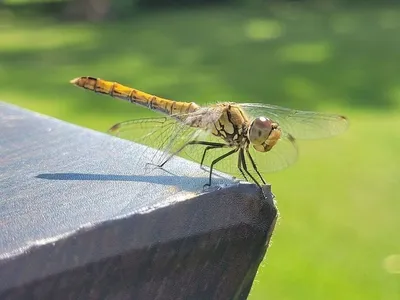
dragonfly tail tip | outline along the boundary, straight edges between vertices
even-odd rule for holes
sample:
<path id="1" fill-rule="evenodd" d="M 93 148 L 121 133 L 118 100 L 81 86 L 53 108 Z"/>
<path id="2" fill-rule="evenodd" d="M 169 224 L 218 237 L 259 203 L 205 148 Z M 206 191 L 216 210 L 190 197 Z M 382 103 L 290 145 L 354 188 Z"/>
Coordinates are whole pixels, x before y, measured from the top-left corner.
<path id="1" fill-rule="evenodd" d="M 75 85 L 79 85 L 80 77 L 77 77 L 71 80 L 70 79 L 70 83 Z"/>

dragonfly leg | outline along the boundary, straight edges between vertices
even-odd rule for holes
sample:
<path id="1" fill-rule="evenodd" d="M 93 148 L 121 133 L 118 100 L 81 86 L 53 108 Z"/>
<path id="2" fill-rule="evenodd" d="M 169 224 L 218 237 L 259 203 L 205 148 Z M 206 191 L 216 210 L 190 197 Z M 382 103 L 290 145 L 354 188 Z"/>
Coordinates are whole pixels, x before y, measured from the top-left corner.
<path id="1" fill-rule="evenodd" d="M 177 150 L 175 152 L 168 156 L 168 158 L 159 165 L 157 166 L 161 168 L 168 162 L 168 161 L 178 154 L 186 147 L 190 145 L 203 145 L 208 146 L 203 154 L 203 156 L 201 164 L 202 165 L 205 155 L 207 148 L 211 147 L 212 148 L 226 147 L 228 145 L 221 143 L 217 143 L 202 141 L 190 141 L 182 146 Z"/>
<path id="2" fill-rule="evenodd" d="M 238 168 L 245 180 L 248 181 L 248 180 L 244 172 L 243 173 L 242 164 L 243 164 L 242 161 L 242 155 L 239 154 L 238 157 Z"/>
<path id="3" fill-rule="evenodd" d="M 208 183 L 203 186 L 205 187 L 210 187 L 211 185 L 212 174 L 213 170 L 213 166 L 221 160 L 235 153 L 240 149 L 238 148 L 236 148 L 224 154 L 212 161 L 211 166 L 210 164 L 209 181 Z"/>
<path id="4" fill-rule="evenodd" d="M 206 171 L 206 169 L 203 165 L 204 160 L 207 152 L 208 150 L 213 149 L 219 148 L 220 147 L 209 146 L 207 147 L 206 147 L 203 153 L 202 158 L 200 164 L 200 168 L 205 171 Z"/>
<path id="5" fill-rule="evenodd" d="M 259 172 L 257 168 L 257 166 L 254 161 L 248 149 L 246 149 L 246 152 L 248 156 L 253 168 L 261 180 L 263 184 L 266 184 L 265 180 L 263 178 Z"/>
<path id="6" fill-rule="evenodd" d="M 202 158 L 200 164 L 200 168 L 204 170 L 206 170 L 203 166 L 203 164 L 207 151 L 211 149 L 216 149 L 225 147 L 228 145 L 221 143 L 212 143 L 215 145 L 211 145 L 207 147 L 206 147 L 203 153 Z"/>
<path id="7" fill-rule="evenodd" d="M 261 188 L 261 186 L 258 182 L 252 175 L 249 171 L 248 172 L 247 165 L 245 159 L 244 151 L 243 148 L 241 148 L 239 154 L 239 156 L 241 156 L 242 165 L 244 170 L 248 176 L 252 179 L 255 184 Z"/>

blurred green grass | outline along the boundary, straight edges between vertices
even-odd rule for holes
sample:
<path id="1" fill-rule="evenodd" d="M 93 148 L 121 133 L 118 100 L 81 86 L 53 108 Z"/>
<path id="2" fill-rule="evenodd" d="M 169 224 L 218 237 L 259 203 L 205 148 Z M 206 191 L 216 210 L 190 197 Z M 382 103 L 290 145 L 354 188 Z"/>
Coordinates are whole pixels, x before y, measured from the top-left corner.
<path id="1" fill-rule="evenodd" d="M 320 141 L 300 142 L 300 161 L 293 167 L 268 177 L 277 198 L 280 215 L 271 246 L 251 292 L 251 299 L 400 299 L 400 275 L 387 272 L 384 266 L 385 259 L 392 254 L 400 254 L 399 227 L 400 195 L 398 188 L 400 181 L 400 76 L 398 64 L 400 60 L 400 6 L 380 6 L 319 11 L 295 5 L 273 5 L 267 9 L 249 10 L 225 7 L 136 14 L 132 20 L 99 24 L 77 23 L 61 23 L 51 18 L 22 19 L 6 11 L 0 12 L 0 99 L 36 111 L 103 132 L 116 122 L 154 114 L 142 108 L 74 88 L 67 82 L 74 77 L 89 75 L 117 81 L 154 94 L 179 100 L 192 101 L 205 104 L 217 101 L 264 102 L 296 108 L 337 112 L 349 116 L 351 123 L 349 131 L 338 138 Z"/>

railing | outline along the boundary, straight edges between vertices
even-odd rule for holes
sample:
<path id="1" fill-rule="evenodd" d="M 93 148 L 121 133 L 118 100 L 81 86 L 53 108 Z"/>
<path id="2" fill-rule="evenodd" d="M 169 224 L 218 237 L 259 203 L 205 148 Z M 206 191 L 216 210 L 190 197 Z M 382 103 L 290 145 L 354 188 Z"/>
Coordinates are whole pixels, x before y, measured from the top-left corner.
<path id="1" fill-rule="evenodd" d="M 236 299 L 246 299 L 258 267 L 265 254 L 277 215 L 269 185 L 264 188 L 265 198 L 255 185 L 234 183 L 229 180 L 221 181 L 226 187 L 201 194 L 202 185 L 207 181 L 206 174 L 199 176 L 199 166 L 182 159 L 175 159 L 166 167 L 170 173 L 157 169 L 139 176 L 138 165 L 133 165 L 134 153 L 141 153 L 142 146 L 28 111 L 0 102 L 0 299 Z"/>

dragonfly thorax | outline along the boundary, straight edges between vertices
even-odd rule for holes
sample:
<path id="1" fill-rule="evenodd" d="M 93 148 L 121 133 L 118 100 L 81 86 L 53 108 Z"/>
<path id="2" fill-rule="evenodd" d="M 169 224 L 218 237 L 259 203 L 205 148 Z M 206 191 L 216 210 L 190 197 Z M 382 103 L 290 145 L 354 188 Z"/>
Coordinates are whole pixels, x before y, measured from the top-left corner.
<path id="1" fill-rule="evenodd" d="M 240 107 L 231 103 L 223 103 L 218 105 L 218 111 L 222 112 L 218 117 L 218 119 L 209 125 L 209 129 L 213 135 L 222 138 L 229 146 L 233 147 L 244 148 L 248 147 L 249 141 L 247 136 L 247 132 L 249 124 L 248 118 L 240 108 Z M 210 115 L 209 113 L 206 115 Z"/>
<path id="2" fill-rule="evenodd" d="M 268 118 L 264 117 L 258 117 L 252 121 L 249 128 L 247 133 L 250 143 L 252 143 L 254 148 L 258 151 L 262 152 L 266 152 L 272 149 L 272 148 L 277 142 L 281 136 L 281 132 L 278 123 L 274 122 Z"/>

